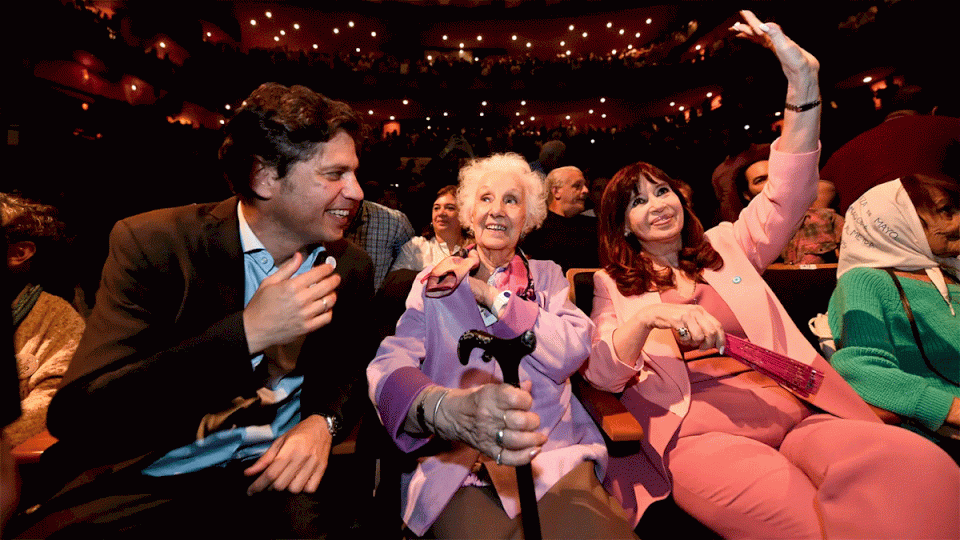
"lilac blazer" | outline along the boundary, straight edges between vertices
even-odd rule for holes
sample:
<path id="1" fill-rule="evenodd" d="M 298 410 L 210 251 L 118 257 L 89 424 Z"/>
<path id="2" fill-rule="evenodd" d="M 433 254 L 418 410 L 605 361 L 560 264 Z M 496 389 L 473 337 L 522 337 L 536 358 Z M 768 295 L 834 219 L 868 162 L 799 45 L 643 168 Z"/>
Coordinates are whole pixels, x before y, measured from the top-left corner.
<path id="1" fill-rule="evenodd" d="M 589 318 L 569 301 L 567 281 L 556 264 L 550 261 L 530 260 L 530 269 L 536 290 L 537 302 L 511 297 L 500 320 L 489 327 L 485 327 L 468 283 L 464 282 L 450 295 L 442 298 L 425 298 L 419 277 L 407 299 L 406 310 L 399 321 L 395 335 L 385 339 L 367 371 L 371 398 L 387 431 L 401 450 L 411 452 L 425 445 L 431 438 L 411 436 L 402 429 L 407 413 L 418 394 L 430 384 L 453 388 L 466 388 L 503 381 L 497 363 L 481 361 L 481 350 L 474 349 L 467 366 L 461 365 L 456 356 L 457 341 L 466 330 L 483 329 L 499 337 L 513 338 L 532 327 L 537 337 L 537 348 L 520 363 L 520 381 L 532 380 L 533 411 L 540 415 L 541 431 L 548 435 L 548 441 L 532 463 L 538 499 L 564 475 L 585 460 L 594 461 L 598 478 L 603 478 L 607 462 L 607 453 L 601 435 L 592 420 L 571 392 L 570 375 L 577 371 L 589 354 L 592 324 Z M 409 528 L 419 536 L 425 533 L 464 481 L 480 455 L 479 451 L 462 443 L 451 443 L 441 453 L 420 459 L 414 472 L 402 475 L 402 517 Z M 511 519 L 520 512 L 514 469 L 490 462 L 486 465 L 503 506 Z"/>
<path id="2" fill-rule="evenodd" d="M 723 258 L 724 264 L 720 271 L 705 270 L 703 277 L 727 303 L 751 341 L 813 366 L 825 372 L 825 380 L 817 395 L 806 401 L 836 416 L 880 422 L 876 416 L 859 396 L 814 349 L 796 326 L 760 274 L 777 256 L 793 235 L 805 212 L 816 197 L 819 151 L 795 155 L 779 153 L 775 142 L 771 151 L 769 179 L 761 194 L 753 199 L 735 223 L 724 222 L 706 232 L 706 237 Z M 605 485 L 633 515 L 635 524 L 651 502 L 669 496 L 672 480 L 663 460 L 667 449 L 689 409 L 691 392 L 690 376 L 671 331 L 663 329 L 652 330 L 637 361 L 619 359 L 614 349 L 612 336 L 620 321 L 627 320 L 643 307 L 661 302 L 659 293 L 652 292 L 626 298 L 620 294 L 613 279 L 603 270 L 594 275 L 595 294 L 592 318 L 596 325 L 590 359 L 584 369 L 584 375 L 594 386 L 612 392 L 623 392 L 621 400 L 644 427 L 643 453 L 621 458 L 611 458 Z"/>

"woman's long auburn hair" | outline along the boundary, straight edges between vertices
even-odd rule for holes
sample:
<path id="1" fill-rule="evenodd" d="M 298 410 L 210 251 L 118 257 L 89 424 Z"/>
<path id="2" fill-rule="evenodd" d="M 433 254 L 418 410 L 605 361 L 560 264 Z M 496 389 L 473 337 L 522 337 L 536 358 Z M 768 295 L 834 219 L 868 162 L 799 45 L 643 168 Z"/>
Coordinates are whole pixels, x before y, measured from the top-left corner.
<path id="1" fill-rule="evenodd" d="M 639 183 L 645 179 L 651 182 L 663 181 L 678 195 L 683 208 L 682 246 L 679 256 L 679 269 L 695 280 L 699 280 L 705 267 L 718 271 L 723 265 L 723 259 L 705 237 L 702 223 L 697 219 L 679 188 L 679 183 L 658 168 L 646 162 L 637 162 L 618 171 L 605 189 L 601 201 L 601 210 L 598 226 L 601 264 L 617 285 L 619 292 L 625 296 L 631 296 L 653 291 L 660 291 L 676 287 L 676 283 L 673 273 L 669 270 L 657 272 L 634 234 L 625 235 L 627 207 L 638 190 Z"/>

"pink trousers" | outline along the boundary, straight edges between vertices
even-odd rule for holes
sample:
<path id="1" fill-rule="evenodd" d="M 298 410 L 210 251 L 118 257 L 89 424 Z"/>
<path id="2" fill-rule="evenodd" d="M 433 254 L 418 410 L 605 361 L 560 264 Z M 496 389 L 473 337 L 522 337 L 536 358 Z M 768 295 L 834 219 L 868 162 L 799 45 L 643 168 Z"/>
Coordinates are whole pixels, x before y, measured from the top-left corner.
<path id="1" fill-rule="evenodd" d="M 667 465 L 673 477 L 673 496 L 680 507 L 726 538 L 762 539 L 839 538 L 861 539 L 872 538 L 909 539 L 960 538 L 960 470 L 950 457 L 929 440 L 896 426 L 838 418 L 827 414 L 812 414 L 807 405 L 779 387 L 755 384 L 757 378 L 750 376 L 751 381 L 711 380 L 695 384 L 691 408 L 682 425 L 677 443 L 667 454 Z"/>

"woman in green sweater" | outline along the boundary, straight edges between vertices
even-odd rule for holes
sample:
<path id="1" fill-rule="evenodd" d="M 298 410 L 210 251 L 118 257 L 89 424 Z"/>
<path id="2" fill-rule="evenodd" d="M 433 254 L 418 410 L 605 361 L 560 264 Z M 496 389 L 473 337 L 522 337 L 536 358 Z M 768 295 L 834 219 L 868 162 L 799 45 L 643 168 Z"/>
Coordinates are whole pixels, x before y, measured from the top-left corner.
<path id="1" fill-rule="evenodd" d="M 937 440 L 956 460 L 960 418 L 960 292 L 958 277 L 960 246 L 960 187 L 955 179 L 916 174 L 875 186 L 848 208 L 841 244 L 837 286 L 829 304 L 829 324 L 839 347 L 830 362 L 886 422 L 902 424 Z"/>

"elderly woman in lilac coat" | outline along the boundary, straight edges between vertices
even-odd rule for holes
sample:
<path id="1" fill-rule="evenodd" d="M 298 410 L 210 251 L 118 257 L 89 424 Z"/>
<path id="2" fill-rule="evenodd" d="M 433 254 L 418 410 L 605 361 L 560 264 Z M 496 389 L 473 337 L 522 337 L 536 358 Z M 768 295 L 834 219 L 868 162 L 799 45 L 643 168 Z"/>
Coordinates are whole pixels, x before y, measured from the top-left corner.
<path id="1" fill-rule="evenodd" d="M 417 458 L 417 468 L 401 477 L 402 517 L 407 526 L 419 536 L 428 532 L 437 538 L 511 538 L 520 533 L 518 488 L 513 466 L 531 464 L 540 511 L 544 537 L 634 538 L 620 505 L 605 492 L 598 481 L 606 471 L 607 455 L 601 435 L 571 391 L 569 376 L 577 370 L 590 352 L 591 320 L 568 300 L 568 282 L 555 262 L 528 260 L 517 247 L 520 237 L 541 224 L 546 215 L 541 177 L 517 154 L 500 154 L 471 162 L 461 172 L 457 196 L 463 220 L 473 230 L 476 245 L 423 271 L 416 281 L 394 335 L 384 340 L 368 371 L 370 394 L 385 427 L 399 448 Z M 497 362 L 483 362 L 481 350 L 473 350 L 466 366 L 457 361 L 457 343 L 462 333 L 476 328 L 501 338 L 512 338 L 533 329 L 537 347 L 520 361 L 520 389 L 506 384 Z"/>

